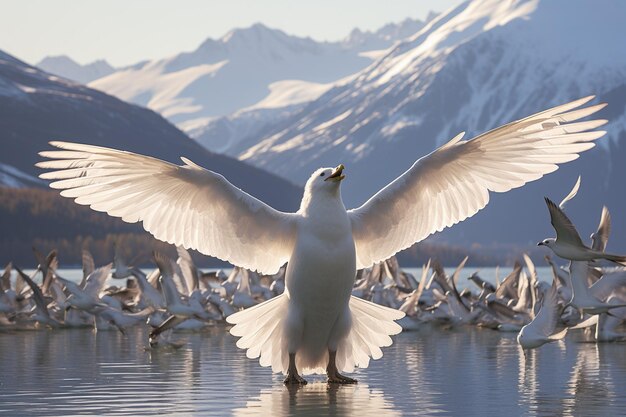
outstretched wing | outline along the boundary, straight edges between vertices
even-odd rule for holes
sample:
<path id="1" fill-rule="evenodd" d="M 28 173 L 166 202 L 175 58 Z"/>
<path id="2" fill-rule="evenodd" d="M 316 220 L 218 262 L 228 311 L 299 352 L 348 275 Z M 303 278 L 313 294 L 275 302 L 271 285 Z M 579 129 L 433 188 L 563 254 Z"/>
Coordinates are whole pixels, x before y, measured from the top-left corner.
<path id="1" fill-rule="evenodd" d="M 579 246 L 585 246 L 580 237 L 574 225 L 564 212 L 553 202 L 545 196 L 545 200 L 551 217 L 551 223 L 556 232 L 556 238 L 558 241 L 565 242 Z"/>
<path id="2" fill-rule="evenodd" d="M 592 249 L 597 251 L 604 252 L 609 238 L 611 227 L 611 217 L 609 212 L 606 206 L 603 206 L 600 223 L 596 232 L 591 235 L 592 243 Z"/>
<path id="3" fill-rule="evenodd" d="M 40 155 L 51 160 L 38 163 L 38 167 L 53 170 L 39 175 L 43 179 L 55 180 L 49 186 L 63 190 L 60 195 L 72 198 L 78 203 L 109 214 L 130 223 L 143 221 L 143 227 L 158 239 L 228 261 L 236 265 L 268 274 L 276 273 L 290 256 L 295 236 L 295 223 L 292 214 L 279 212 L 229 183 L 223 176 L 203 168 L 183 158 L 184 165 L 179 166 L 153 158 L 128 152 L 88 145 L 63 142 L 50 142 L 61 150 L 41 152 Z"/>
<path id="4" fill-rule="evenodd" d="M 604 104 L 579 108 L 594 97 L 588 97 L 550 109 L 500 127 L 467 141 L 461 141 L 461 134 L 430 154 L 420 159 L 407 171 L 381 190 L 360 207 L 349 211 L 356 245 L 358 268 L 368 267 L 389 257 L 434 233 L 470 217 L 488 204 L 490 191 L 503 192 L 519 187 L 558 169 L 558 164 L 574 160 L 579 153 L 594 147 L 593 141 L 604 135 L 604 131 L 589 131 L 606 123 L 606 119 L 570 123 L 594 113 L 603 108 Z"/>
<path id="5" fill-rule="evenodd" d="M 580 187 L 581 181 L 581 176 L 579 175 L 576 182 L 568 195 L 565 197 L 563 199 L 558 205 L 561 210 L 565 210 L 565 205 L 574 198 L 577 194 Z"/>
<path id="6" fill-rule="evenodd" d="M 558 322 L 560 308 L 558 304 L 558 294 L 556 278 L 553 278 L 552 284 L 549 290 L 544 295 L 542 305 L 537 315 L 531 324 L 540 334 L 546 337 L 549 337 L 553 335 Z"/>

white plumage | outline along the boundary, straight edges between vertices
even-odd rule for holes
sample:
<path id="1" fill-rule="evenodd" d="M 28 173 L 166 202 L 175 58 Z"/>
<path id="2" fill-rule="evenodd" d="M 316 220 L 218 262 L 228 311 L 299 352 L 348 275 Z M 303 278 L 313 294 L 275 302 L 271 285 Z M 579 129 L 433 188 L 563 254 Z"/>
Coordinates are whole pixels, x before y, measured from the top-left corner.
<path id="1" fill-rule="evenodd" d="M 528 324 L 523 326 L 517 337 L 517 341 L 521 345 L 523 349 L 533 349 L 541 346 L 547 343 L 563 339 L 566 335 L 568 330 L 567 328 L 556 331 L 560 313 L 560 307 L 558 303 L 558 294 L 556 278 L 554 278 L 551 286 L 544 295 L 542 305 L 540 310 L 536 317 Z"/>
<path id="2" fill-rule="evenodd" d="M 356 270 L 384 260 L 435 232 L 468 218 L 487 205 L 490 191 L 504 192 L 556 170 L 559 164 L 576 159 L 580 152 L 590 149 L 605 132 L 592 130 L 604 124 L 605 119 L 572 123 L 601 109 L 604 104 L 579 108 L 593 98 L 587 97 L 500 127 L 468 141 L 461 141 L 462 134 L 418 161 L 407 171 L 357 209 L 347 211 L 341 199 L 340 189 L 343 167 L 319 169 L 307 182 L 300 210 L 295 213 L 279 212 L 235 187 L 220 175 L 205 169 L 184 158 L 182 166 L 127 152 L 76 143 L 50 142 L 60 150 L 40 153 L 48 159 L 37 166 L 51 170 L 40 176 L 53 181 L 51 187 L 63 190 L 62 195 L 128 222 L 143 221 L 144 228 L 159 239 L 229 261 L 236 265 L 268 274 L 274 273 L 288 261 L 283 294 L 262 304 L 229 316 L 233 335 L 241 337 L 237 343 L 252 358 L 259 357 L 262 365 L 287 374 L 289 382 L 304 382 L 297 373 L 327 373 L 333 382 L 353 382 L 339 373 L 368 366 L 370 358 L 379 359 L 382 355 L 380 348 L 392 344 L 389 336 L 398 333 L 401 328 L 394 322 L 405 314 L 351 296 Z"/>

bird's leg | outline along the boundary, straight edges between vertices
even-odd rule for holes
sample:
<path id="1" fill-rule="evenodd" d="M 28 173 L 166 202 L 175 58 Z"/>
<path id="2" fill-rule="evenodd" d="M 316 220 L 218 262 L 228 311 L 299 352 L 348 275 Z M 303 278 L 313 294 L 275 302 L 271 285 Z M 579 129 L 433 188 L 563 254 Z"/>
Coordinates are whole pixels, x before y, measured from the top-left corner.
<path id="1" fill-rule="evenodd" d="M 307 381 L 299 375 L 296 367 L 295 360 L 295 353 L 289 353 L 289 363 L 287 375 L 284 380 L 284 384 L 288 385 L 297 384 L 307 384 Z"/>
<path id="2" fill-rule="evenodd" d="M 335 359 L 336 361 L 336 351 L 329 350 L 329 361 L 327 367 L 328 383 L 351 384 L 357 383 L 357 380 L 352 378 L 347 377 L 340 374 L 337 369 Z"/>

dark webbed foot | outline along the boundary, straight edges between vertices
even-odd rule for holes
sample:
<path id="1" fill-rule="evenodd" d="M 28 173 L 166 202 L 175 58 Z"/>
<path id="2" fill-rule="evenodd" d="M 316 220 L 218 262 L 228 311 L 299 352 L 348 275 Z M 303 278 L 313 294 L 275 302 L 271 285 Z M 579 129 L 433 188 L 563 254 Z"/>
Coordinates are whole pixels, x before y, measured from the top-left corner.
<path id="1" fill-rule="evenodd" d="M 302 377 L 296 373 L 291 373 L 289 372 L 284 380 L 284 384 L 287 385 L 306 385 L 308 382 Z"/>
<path id="2" fill-rule="evenodd" d="M 295 353 L 289 353 L 289 365 L 287 375 L 284 381 L 284 385 L 303 385 L 307 384 L 307 381 L 299 375 L 296 366 L 295 357 Z"/>
<path id="3" fill-rule="evenodd" d="M 328 383 L 345 384 L 353 384 L 357 383 L 357 380 L 340 374 L 337 369 L 335 361 L 336 359 L 336 351 L 329 350 L 329 361 L 327 367 Z"/>
<path id="4" fill-rule="evenodd" d="M 355 379 L 342 375 L 338 372 L 335 371 L 334 374 L 328 374 L 328 383 L 347 384 L 355 384 L 359 382 Z"/>

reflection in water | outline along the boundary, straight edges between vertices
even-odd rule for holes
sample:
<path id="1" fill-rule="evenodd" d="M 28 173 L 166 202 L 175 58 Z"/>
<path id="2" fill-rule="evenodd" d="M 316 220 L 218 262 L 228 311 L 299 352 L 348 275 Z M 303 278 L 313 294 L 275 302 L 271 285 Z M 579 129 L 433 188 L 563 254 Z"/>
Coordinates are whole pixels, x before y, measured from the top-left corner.
<path id="1" fill-rule="evenodd" d="M 95 332 L 85 329 L 45 331 L 0 332 L 0 415 L 159 415 L 182 416 L 197 415 L 375 415 L 534 415 L 626 415 L 626 398 L 623 394 L 626 377 L 626 343 L 601 344 L 577 343 L 577 335 L 568 335 L 567 342 L 551 344 L 529 352 L 526 358 L 518 348 L 514 334 L 503 334 L 485 329 L 422 330 L 398 335 L 393 346 L 386 349 L 382 360 L 372 361 L 369 368 L 355 373 L 360 384 L 353 386 L 328 386 L 322 377 L 311 377 L 309 385 L 298 389 L 287 389 L 281 382 L 282 378 L 245 357 L 222 326 L 216 326 L 207 332 L 181 335 L 188 343 L 179 350 L 145 350 L 147 335 L 140 328 L 124 336 L 116 332 Z"/>
<path id="2" fill-rule="evenodd" d="M 607 406 L 613 402 L 615 394 L 615 388 L 610 378 L 607 374 L 606 369 L 602 369 L 599 354 L 599 346 L 594 343 L 581 343 L 576 362 L 570 373 L 570 379 L 567 385 L 567 392 L 570 396 L 563 399 L 564 412 L 568 414 L 589 415 L 610 415 L 610 405 L 607 410 Z M 621 388 L 623 393 L 623 385 Z"/>
<path id="3" fill-rule="evenodd" d="M 236 416 L 262 415 L 275 416 L 288 415 L 309 416 L 332 415 L 353 416 L 400 415 L 385 398 L 381 390 L 370 389 L 366 384 L 346 385 L 332 385 L 322 382 L 317 382 L 302 386 L 278 387 L 263 390 L 259 396 L 248 401 L 244 407 L 233 410 Z"/>

